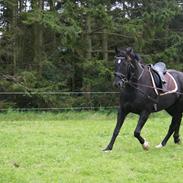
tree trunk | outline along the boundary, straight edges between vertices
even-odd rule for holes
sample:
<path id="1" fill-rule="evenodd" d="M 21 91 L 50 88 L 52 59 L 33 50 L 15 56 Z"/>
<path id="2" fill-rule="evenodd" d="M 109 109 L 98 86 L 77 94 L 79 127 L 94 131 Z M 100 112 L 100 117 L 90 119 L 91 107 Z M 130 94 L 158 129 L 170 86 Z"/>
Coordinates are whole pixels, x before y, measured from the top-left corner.
<path id="1" fill-rule="evenodd" d="M 108 37 L 106 28 L 104 28 L 103 33 L 102 45 L 103 59 L 103 60 L 107 61 L 108 59 Z"/>
<path id="2" fill-rule="evenodd" d="M 38 63 L 39 67 L 40 67 L 42 59 L 42 46 L 43 42 L 42 35 L 43 37 L 42 31 L 42 27 L 38 24 L 40 23 L 35 23 L 34 26 L 34 49 L 33 47 L 34 51 L 34 62 L 37 63 Z"/>
<path id="3" fill-rule="evenodd" d="M 42 68 L 43 52 L 43 33 L 42 26 L 38 23 L 40 22 L 36 23 L 38 22 L 34 23 L 33 28 L 34 40 L 33 44 L 34 54 L 34 60 L 33 58 L 34 63 L 35 63 L 39 66 L 38 68 L 38 72 L 40 73 L 42 72 Z M 40 14 L 39 16 L 41 16 L 41 11 L 43 7 L 44 0 L 38 0 L 36 4 L 35 0 L 34 0 L 32 1 L 33 5 L 32 3 L 33 10 L 39 10 Z"/>
<path id="4" fill-rule="evenodd" d="M 52 12 L 55 8 L 55 4 L 54 6 L 55 2 L 54 0 L 49 0 L 50 9 Z"/>
<path id="5" fill-rule="evenodd" d="M 87 30 L 86 38 L 87 48 L 87 52 L 86 59 L 89 60 L 92 58 L 92 43 L 91 30 L 92 32 L 91 27 L 91 17 L 92 16 L 88 15 L 86 20 Z M 91 87 L 90 84 L 88 84 L 85 89 L 87 92 L 91 92 L 89 91 L 91 91 Z M 91 101 L 91 97 L 90 93 L 87 93 L 86 96 L 86 97 L 89 103 L 90 99 Z"/>
<path id="6" fill-rule="evenodd" d="M 51 46 L 53 52 L 54 52 L 57 46 L 56 45 L 56 35 L 54 31 L 52 31 L 50 36 L 52 37 L 52 41 Z M 53 12 L 56 11 L 55 8 L 55 0 L 49 0 L 50 10 L 51 11 Z"/>
<path id="7" fill-rule="evenodd" d="M 86 57 L 89 61 L 92 57 L 92 45 L 91 30 L 91 16 L 89 15 L 88 14 L 86 22 L 87 28 L 86 38 L 87 48 L 87 53 Z"/>
<path id="8" fill-rule="evenodd" d="M 13 3 L 12 10 L 12 24 L 11 29 L 13 36 L 12 34 L 13 41 L 13 45 L 12 43 L 13 49 L 12 47 L 13 51 L 13 75 L 17 74 L 16 73 L 17 60 L 18 56 L 18 50 L 17 45 L 18 47 L 17 43 L 18 45 L 17 35 L 16 30 L 17 32 L 17 19 L 18 7 L 18 3 L 17 1 L 14 5 Z"/>

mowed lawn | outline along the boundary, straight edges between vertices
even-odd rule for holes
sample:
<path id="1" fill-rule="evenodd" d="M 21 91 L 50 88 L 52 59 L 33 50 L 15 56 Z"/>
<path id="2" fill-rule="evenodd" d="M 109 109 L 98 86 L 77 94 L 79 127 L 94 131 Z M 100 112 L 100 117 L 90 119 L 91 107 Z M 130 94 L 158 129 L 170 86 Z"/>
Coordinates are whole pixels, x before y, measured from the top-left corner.
<path id="1" fill-rule="evenodd" d="M 137 122 L 137 115 L 129 115 L 117 139 L 112 152 L 106 153 L 101 150 L 109 143 L 116 121 L 116 113 L 112 113 L 108 114 L 104 112 L 75 112 L 53 113 L 21 113 L 9 112 L 5 114 L 0 114 L 0 183 L 109 183 L 183 183 L 183 145 L 174 145 L 172 136 L 165 148 L 156 150 L 155 145 L 159 144 L 166 133 L 171 119 L 166 113 L 153 114 L 142 131 L 142 135 L 149 141 L 151 147 L 149 151 L 144 151 L 139 143 L 133 136 L 133 132 Z M 183 129 L 181 128 L 180 132 L 183 137 Z"/>

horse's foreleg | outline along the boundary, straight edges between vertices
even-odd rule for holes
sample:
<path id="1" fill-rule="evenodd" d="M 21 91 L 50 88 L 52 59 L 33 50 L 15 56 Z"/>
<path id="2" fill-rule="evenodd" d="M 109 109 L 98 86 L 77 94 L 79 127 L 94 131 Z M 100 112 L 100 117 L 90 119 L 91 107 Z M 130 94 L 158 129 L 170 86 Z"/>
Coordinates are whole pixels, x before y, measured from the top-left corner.
<path id="1" fill-rule="evenodd" d="M 147 111 L 143 111 L 140 115 L 138 122 L 138 123 L 134 132 L 134 135 L 139 141 L 142 145 L 144 149 L 144 150 L 148 150 L 149 146 L 148 142 L 144 140 L 144 138 L 140 135 L 141 131 L 147 120 L 149 116 L 149 113 Z"/>
<path id="2" fill-rule="evenodd" d="M 115 142 L 116 138 L 118 135 L 122 126 L 124 121 L 127 114 L 128 113 L 123 112 L 121 109 L 121 107 L 118 111 L 117 121 L 116 126 L 113 133 L 112 137 L 109 143 L 105 149 L 104 150 L 104 151 L 108 151 L 112 150 L 114 142 Z"/>
<path id="3" fill-rule="evenodd" d="M 175 136 L 176 136 L 179 130 L 180 123 L 182 116 L 182 114 L 178 114 L 175 116 L 173 116 L 171 123 L 169 127 L 169 129 L 165 137 L 161 143 L 157 146 L 155 147 L 159 148 L 165 146 L 168 140 L 175 130 Z M 175 137 L 174 138 L 175 140 Z"/>

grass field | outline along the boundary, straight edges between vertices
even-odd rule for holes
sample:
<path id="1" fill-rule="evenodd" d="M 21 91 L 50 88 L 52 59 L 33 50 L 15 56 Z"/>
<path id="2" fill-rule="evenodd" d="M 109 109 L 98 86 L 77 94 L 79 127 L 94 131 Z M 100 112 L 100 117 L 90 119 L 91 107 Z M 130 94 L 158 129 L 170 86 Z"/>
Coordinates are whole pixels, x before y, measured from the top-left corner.
<path id="1" fill-rule="evenodd" d="M 130 115 L 124 124 L 120 134 L 117 139 L 112 152 L 106 154 L 101 150 L 106 146 L 110 139 L 115 125 L 116 113 L 108 114 L 104 112 L 82 112 L 46 113 L 20 113 L 10 112 L 6 114 L 0 114 L 0 183 L 109 183 L 174 183 L 183 183 L 183 145 L 174 145 L 172 137 L 169 141 L 166 147 L 162 149 L 155 149 L 155 145 L 159 144 L 167 131 L 170 121 L 170 117 L 164 113 L 154 114 L 147 123 L 142 132 L 143 136 L 150 142 L 151 147 L 149 151 L 144 151 L 138 141 L 133 137 L 133 133 L 138 117 L 134 115 Z M 181 133 L 183 136 L 183 131 L 181 127 Z"/>

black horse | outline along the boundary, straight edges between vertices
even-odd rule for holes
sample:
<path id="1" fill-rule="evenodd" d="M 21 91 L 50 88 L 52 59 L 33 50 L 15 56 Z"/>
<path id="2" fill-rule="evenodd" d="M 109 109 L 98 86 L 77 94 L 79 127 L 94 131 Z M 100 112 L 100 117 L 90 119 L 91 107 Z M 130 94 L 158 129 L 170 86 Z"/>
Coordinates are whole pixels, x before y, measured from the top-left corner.
<path id="1" fill-rule="evenodd" d="M 139 140 L 145 150 L 148 150 L 149 146 L 148 142 L 141 136 L 141 131 L 147 120 L 150 114 L 150 113 L 165 110 L 172 116 L 172 120 L 167 133 L 165 137 L 160 144 L 155 147 L 160 148 L 165 146 L 172 133 L 176 144 L 180 143 L 179 131 L 182 117 L 183 107 L 183 73 L 175 70 L 167 70 L 167 74 L 169 75 L 170 80 L 166 80 L 167 84 L 171 86 L 173 82 L 173 89 L 169 89 L 165 91 L 155 86 L 155 79 L 157 75 L 155 71 L 151 67 L 140 62 L 140 60 L 136 59 L 136 55 L 134 54 L 133 50 L 128 48 L 129 49 L 121 50 L 116 49 L 115 66 L 115 76 L 114 85 L 120 89 L 120 104 L 118 112 L 117 121 L 112 137 L 108 145 L 104 150 L 107 151 L 112 150 L 115 140 L 119 133 L 124 121 L 126 116 L 131 112 L 139 115 L 139 119 L 136 127 L 134 132 L 134 136 Z"/>

